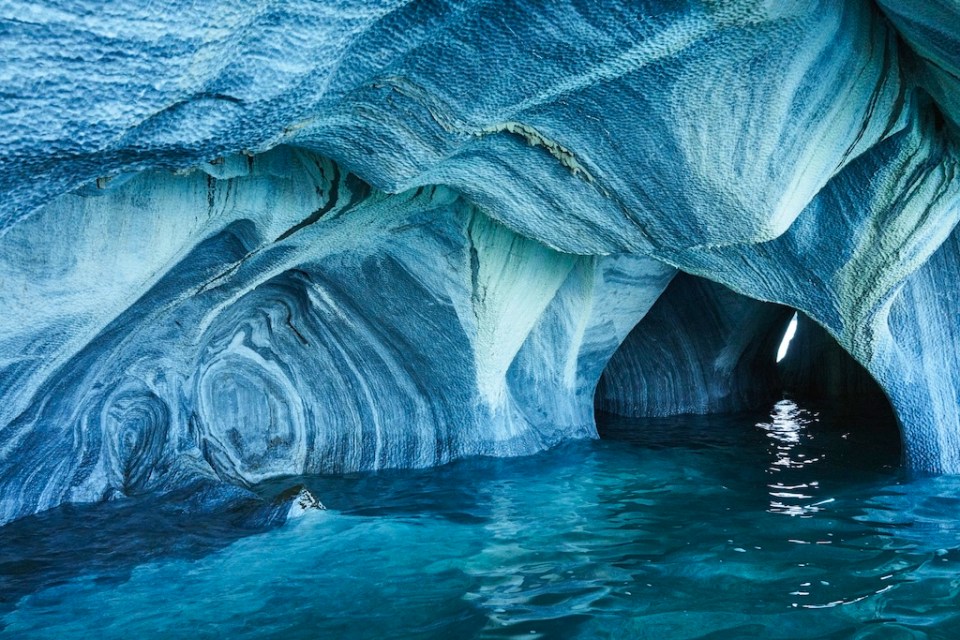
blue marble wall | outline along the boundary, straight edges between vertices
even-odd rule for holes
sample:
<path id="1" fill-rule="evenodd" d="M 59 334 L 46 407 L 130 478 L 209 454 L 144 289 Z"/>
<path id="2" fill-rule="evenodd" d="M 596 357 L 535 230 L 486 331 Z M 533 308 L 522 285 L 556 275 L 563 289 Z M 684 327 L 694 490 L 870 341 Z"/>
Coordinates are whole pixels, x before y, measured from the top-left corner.
<path id="1" fill-rule="evenodd" d="M 955 0 L 924 2 L 713 0 L 537 3 L 520 1 L 295 2 L 16 0 L 0 5 L 0 396 L 0 522 L 61 504 L 170 491 L 202 481 L 240 487 L 287 474 L 436 464 L 467 454 L 513 455 L 537 450 L 569 437 L 593 437 L 592 394 L 608 360 L 679 270 L 722 284 L 743 296 L 799 309 L 821 326 L 880 383 L 898 415 L 911 467 L 938 472 L 960 472 L 960 368 L 955 341 L 958 197 L 956 52 L 960 50 L 960 7 Z"/>

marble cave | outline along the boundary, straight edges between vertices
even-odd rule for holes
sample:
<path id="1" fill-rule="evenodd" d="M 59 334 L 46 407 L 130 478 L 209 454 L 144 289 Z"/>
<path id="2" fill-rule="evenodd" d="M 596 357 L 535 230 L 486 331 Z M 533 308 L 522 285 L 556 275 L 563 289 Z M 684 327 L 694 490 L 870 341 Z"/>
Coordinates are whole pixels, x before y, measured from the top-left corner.
<path id="1" fill-rule="evenodd" d="M 345 511 L 389 500 L 324 490 L 324 482 L 433 482 L 444 474 L 485 477 L 530 464 L 526 482 L 559 483 L 535 463 L 570 447 L 605 446 L 605 415 L 637 434 L 653 424 L 681 449 L 714 421 L 759 412 L 739 433 L 821 404 L 879 415 L 893 447 L 889 486 L 926 486 L 883 508 L 906 522 L 917 504 L 946 500 L 939 522 L 924 529 L 930 562 L 960 561 L 960 398 L 960 3 L 956 0 L 250 0 L 8 0 L 0 9 L 0 548 L 0 637 L 47 637 L 35 599 L 61 582 L 118 570 L 129 588 L 148 555 L 153 563 L 182 562 L 176 523 L 217 521 L 225 540 L 190 556 L 209 559 L 265 536 L 291 536 L 306 519 L 312 535 L 332 539 Z M 553 603 L 550 616 L 525 618 L 482 587 L 451 599 L 467 609 L 456 626 L 427 627 L 406 607 L 394 631 L 402 637 L 496 637 L 497 624 L 529 637 L 788 638 L 949 638 L 960 632 L 957 614 L 921 621 L 904 602 L 941 600 L 899 585 L 825 597 L 834 626 L 813 632 L 803 595 L 772 612 L 702 614 L 688 627 L 644 614 L 624 636 L 604 624 L 627 619 Z M 106 636 L 139 628 L 144 637 L 302 637 L 248 620 L 242 628 L 104 626 Z M 139 532 L 116 563 L 91 561 L 90 536 L 112 540 L 153 520 L 173 542 L 156 556 Z M 321 637 L 365 637 L 374 627 L 334 626 L 304 613 Z M 25 570 L 22 563 L 75 545 L 78 557 Z M 815 522 L 829 506 L 809 507 L 783 523 Z M 549 627 L 557 608 L 580 615 L 571 626 Z M 873 522 L 869 500 L 855 514 L 836 521 Z M 570 465 L 585 483 L 606 466 Z M 943 602 L 960 602 L 954 578 Z M 623 462 L 640 475 L 657 466 Z M 485 502 L 482 520 L 502 523 Z"/>

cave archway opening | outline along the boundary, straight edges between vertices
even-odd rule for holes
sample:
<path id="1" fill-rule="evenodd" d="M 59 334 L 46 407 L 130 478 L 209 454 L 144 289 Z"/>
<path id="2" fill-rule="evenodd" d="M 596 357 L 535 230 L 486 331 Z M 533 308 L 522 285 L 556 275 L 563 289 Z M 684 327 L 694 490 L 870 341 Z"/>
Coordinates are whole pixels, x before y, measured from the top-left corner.
<path id="1" fill-rule="evenodd" d="M 794 308 L 748 298 L 714 282 L 681 272 L 621 345 L 604 370 L 595 393 L 595 410 L 598 433 L 602 439 L 642 441 L 659 446 L 695 445 L 698 439 L 714 442 L 724 432 L 733 438 L 744 429 L 765 431 L 764 436 L 792 438 L 790 429 L 815 429 L 823 442 L 836 440 L 837 456 L 848 458 L 853 466 L 899 466 L 902 453 L 900 430 L 888 398 L 873 377 L 818 324 Z"/>

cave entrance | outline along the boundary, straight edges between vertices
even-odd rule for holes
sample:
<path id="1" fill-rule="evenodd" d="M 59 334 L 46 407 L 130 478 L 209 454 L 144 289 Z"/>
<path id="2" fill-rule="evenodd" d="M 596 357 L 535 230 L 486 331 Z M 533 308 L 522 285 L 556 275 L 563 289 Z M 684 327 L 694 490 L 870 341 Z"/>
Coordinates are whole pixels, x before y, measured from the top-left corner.
<path id="1" fill-rule="evenodd" d="M 900 432 L 891 406 L 879 385 L 827 332 L 801 312 L 791 308 L 748 298 L 716 283 L 681 272 L 640 322 L 631 332 L 604 369 L 594 397 L 598 432 L 603 439 L 642 440 L 660 445 L 683 444 L 697 434 L 712 441 L 718 436 L 719 424 L 742 422 L 743 430 L 769 424 L 767 434 L 792 438 L 790 431 L 805 421 L 824 422 L 817 427 L 828 441 L 834 433 L 865 451 L 864 464 L 899 465 L 901 453 Z"/>

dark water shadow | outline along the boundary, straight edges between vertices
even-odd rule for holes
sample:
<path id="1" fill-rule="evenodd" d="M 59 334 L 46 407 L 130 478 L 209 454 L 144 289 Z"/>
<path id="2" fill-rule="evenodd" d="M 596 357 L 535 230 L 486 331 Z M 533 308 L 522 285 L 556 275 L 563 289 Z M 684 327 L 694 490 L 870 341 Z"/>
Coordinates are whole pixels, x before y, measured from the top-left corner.
<path id="1" fill-rule="evenodd" d="M 906 477 L 900 431 L 894 415 L 884 403 L 873 406 L 862 403 L 825 400 L 793 400 L 787 396 L 766 411 L 750 411 L 721 414 L 660 417 L 626 417 L 600 412 L 596 416 L 598 431 L 601 439 L 630 446 L 654 449 L 675 448 L 694 450 L 715 450 L 735 455 L 745 462 L 755 457 L 761 467 L 771 451 L 771 446 L 782 446 L 772 424 L 785 418 L 796 426 L 796 445 L 807 457 L 823 457 L 819 472 L 849 479 L 871 479 L 875 476 Z"/>
<path id="2" fill-rule="evenodd" d="M 543 462 L 536 456 L 510 459 L 474 458 L 457 461 L 438 468 L 357 473 L 338 476 L 309 476 L 274 479 L 250 490 L 217 484 L 196 486 L 157 498 L 128 499 L 92 504 L 68 504 L 0 526 L 0 616 L 11 609 L 26 595 L 91 575 L 100 584 L 124 583 L 138 565 L 173 559 L 199 559 L 225 548 L 242 538 L 267 532 L 283 524 L 300 489 L 305 487 L 326 505 L 344 515 L 365 517 L 438 518 L 469 525 L 481 524 L 490 518 L 489 507 L 479 495 L 478 487 L 496 477 L 519 478 Z M 571 474 L 581 466 L 584 442 L 559 446 L 561 459 L 568 448 Z"/>
<path id="3" fill-rule="evenodd" d="M 0 614 L 11 610 L 23 596 L 88 575 L 95 576 L 96 583 L 117 584 L 127 581 L 135 567 L 159 559 L 177 558 L 196 559 L 217 551 L 244 537 L 268 531 L 285 522 L 290 506 L 290 489 L 269 503 L 240 488 L 211 484 L 165 495 L 161 498 L 116 501 L 93 504 L 67 505 L 21 519 L 0 528 Z"/>

